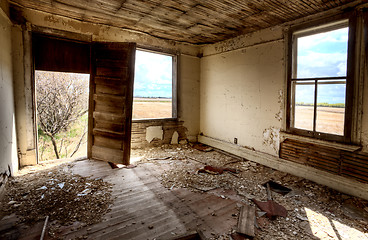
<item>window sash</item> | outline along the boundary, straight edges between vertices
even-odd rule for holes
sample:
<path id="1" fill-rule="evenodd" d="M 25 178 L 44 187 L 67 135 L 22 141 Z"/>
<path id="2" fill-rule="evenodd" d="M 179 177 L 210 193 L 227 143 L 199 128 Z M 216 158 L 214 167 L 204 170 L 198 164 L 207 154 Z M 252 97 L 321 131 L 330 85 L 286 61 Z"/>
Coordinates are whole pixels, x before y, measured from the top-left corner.
<path id="1" fill-rule="evenodd" d="M 318 85 L 326 85 L 343 84 L 347 84 L 346 80 L 346 76 L 344 77 L 339 77 L 305 78 L 299 78 L 301 79 L 295 78 L 291 79 L 292 94 L 291 98 L 292 100 L 291 105 L 292 103 L 291 112 L 291 128 L 298 131 L 305 131 L 308 135 L 315 136 L 319 136 L 329 134 L 327 135 L 332 135 L 338 137 L 344 137 L 336 134 L 320 132 L 316 130 L 317 119 L 318 97 Z M 296 92 L 295 85 L 314 85 L 313 110 L 313 129 L 311 130 L 300 129 L 295 127 L 295 111 L 296 107 L 295 96 Z M 336 81 L 320 82 L 325 80 L 334 80 Z M 344 124 L 344 133 L 345 131 L 345 122 Z M 346 100 L 346 95 L 344 99 Z M 301 82 L 302 83 L 296 83 Z"/>
<path id="2" fill-rule="evenodd" d="M 356 14 L 355 12 L 346 12 L 346 13 L 310 22 L 293 27 L 288 31 L 286 44 L 288 60 L 288 64 L 286 65 L 287 75 L 287 91 L 286 120 L 286 131 L 290 133 L 324 140 L 351 143 L 352 137 L 353 105 L 354 78 L 355 74 L 354 70 L 355 58 L 355 41 L 356 37 L 355 34 L 357 25 Z M 332 77 L 322 79 L 320 80 L 346 79 L 345 107 L 344 130 L 344 134 L 343 136 L 326 133 L 316 132 L 295 128 L 294 125 L 292 113 L 293 109 L 292 100 L 292 85 L 293 81 L 302 81 L 319 80 L 319 78 L 314 78 L 310 79 L 306 78 L 301 78 L 297 79 L 294 71 L 297 63 L 295 58 L 296 46 L 294 39 L 300 36 L 311 35 L 317 32 L 324 32 L 336 28 L 339 28 L 349 26 L 348 40 L 347 61 L 347 76 Z M 328 22 L 331 24 L 326 25 Z"/>

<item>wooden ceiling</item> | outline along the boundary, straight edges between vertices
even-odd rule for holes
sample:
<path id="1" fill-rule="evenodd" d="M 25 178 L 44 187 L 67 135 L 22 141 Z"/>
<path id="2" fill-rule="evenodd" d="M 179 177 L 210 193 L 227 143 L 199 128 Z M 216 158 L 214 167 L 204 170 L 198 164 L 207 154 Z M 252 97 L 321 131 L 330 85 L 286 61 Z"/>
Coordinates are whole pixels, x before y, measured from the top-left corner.
<path id="1" fill-rule="evenodd" d="M 11 0 L 10 3 L 26 8 L 34 9 L 87 22 L 104 24 L 145 33 L 160 38 L 195 44 L 205 44 L 218 42 L 232 37 L 266 28 L 340 6 L 355 1 L 347 0 L 210 0 L 206 1 L 194 0 Z"/>

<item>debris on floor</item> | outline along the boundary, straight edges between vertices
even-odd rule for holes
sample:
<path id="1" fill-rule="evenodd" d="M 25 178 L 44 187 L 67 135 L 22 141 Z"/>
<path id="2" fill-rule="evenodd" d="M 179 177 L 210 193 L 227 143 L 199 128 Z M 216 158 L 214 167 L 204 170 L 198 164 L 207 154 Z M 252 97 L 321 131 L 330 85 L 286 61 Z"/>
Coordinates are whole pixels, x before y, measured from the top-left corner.
<path id="1" fill-rule="evenodd" d="M 40 171 L 26 175 L 9 179 L 5 196 L 0 207 L 1 215 L 15 213 L 21 217 L 20 222 L 24 222 L 31 225 L 44 220 L 48 215 L 51 222 L 56 221 L 62 225 L 68 225 L 78 221 L 87 224 L 92 224 L 100 221 L 102 216 L 107 212 L 112 201 L 111 190 L 111 184 L 105 182 L 101 179 L 92 179 L 69 173 L 69 169 L 73 164 L 69 164 L 64 167 Z"/>
<path id="2" fill-rule="evenodd" d="M 197 143 L 193 145 L 193 148 L 203 152 L 209 152 L 214 150 L 213 148 L 206 145 L 199 143 Z"/>
<path id="3" fill-rule="evenodd" d="M 275 217 L 279 216 L 283 217 L 287 217 L 287 211 L 284 207 L 277 203 L 278 202 L 273 201 L 269 183 L 266 183 L 267 197 L 267 202 L 262 202 L 255 199 L 252 199 L 252 200 L 259 208 L 261 210 L 265 212 L 266 212 L 266 216 L 270 219 L 275 219 Z"/>
<path id="4" fill-rule="evenodd" d="M 134 168 L 137 166 L 132 164 L 127 165 L 114 163 L 112 162 L 108 162 L 109 166 L 110 165 L 112 169 L 121 168 L 125 168 L 129 169 Z"/>
<path id="5" fill-rule="evenodd" d="M 368 206 L 367 201 L 338 192 L 325 186 L 320 185 L 308 180 L 275 170 L 244 159 L 240 159 L 217 151 L 211 151 L 207 152 L 199 151 L 194 146 L 177 148 L 169 145 L 165 145 L 161 147 L 142 150 L 146 158 L 142 163 L 147 162 L 151 158 L 165 157 L 164 161 L 158 160 L 150 161 L 157 165 L 165 164 L 167 170 L 159 177 L 162 183 L 167 189 L 180 188 L 187 188 L 195 192 L 200 192 L 208 194 L 216 194 L 217 189 L 227 189 L 235 191 L 240 199 L 239 204 L 244 205 L 256 206 L 252 199 L 267 199 L 267 195 L 263 185 L 268 182 L 272 191 L 280 194 L 274 194 L 272 199 L 282 210 L 279 217 L 270 221 L 261 210 L 256 212 L 256 223 L 259 227 L 255 229 L 255 239 L 316 239 L 317 232 L 324 232 L 333 236 L 335 232 L 322 224 L 322 216 L 342 224 L 347 227 L 339 229 L 341 235 L 347 236 L 362 236 L 368 239 L 368 215 L 364 208 Z M 220 174 L 210 174 L 198 172 L 198 168 L 203 170 L 205 166 L 225 166 L 237 170 L 238 174 L 225 171 Z M 233 232 L 226 235 L 214 237 L 213 239 L 249 239 L 241 235 L 235 234 L 237 226 L 234 226 Z M 353 205 L 360 209 L 365 220 L 349 207 L 342 207 L 350 201 L 354 201 Z M 312 215 L 309 211 L 313 211 L 317 215 Z M 221 194 L 227 199 L 227 194 Z M 348 237 L 340 239 L 350 239 Z"/>
<path id="6" fill-rule="evenodd" d="M 245 204 L 240 209 L 240 213 L 238 218 L 237 229 L 237 233 L 239 233 L 250 237 L 254 237 L 255 235 L 255 219 L 256 221 L 255 212 L 255 207 Z"/>
<path id="7" fill-rule="evenodd" d="M 231 172 L 236 174 L 239 172 L 236 169 L 232 168 L 227 168 L 217 167 L 206 165 L 205 167 L 198 170 L 198 173 L 202 173 L 217 174 L 223 174 L 224 170 L 225 171 Z"/>
<path id="8" fill-rule="evenodd" d="M 273 181 L 269 181 L 263 184 L 263 186 L 267 188 L 267 184 L 269 185 L 270 189 L 271 190 L 282 195 L 284 195 L 288 194 L 291 190 L 291 189 L 284 186 Z"/>
<path id="9" fill-rule="evenodd" d="M 77 162 L 86 168 L 79 171 L 69 163 L 64 167 L 34 171 L 20 178 L 16 177 L 9 180 L 7 198 L 1 205 L 0 218 L 6 214 L 15 213 L 22 217 L 19 221 L 31 224 L 37 221 L 42 230 L 46 216 L 51 216 L 47 229 L 49 233 L 55 232 L 54 225 L 55 221 L 74 224 L 75 230 L 70 230 L 71 226 L 66 226 L 73 239 L 104 239 L 105 229 L 115 230 L 123 234 L 143 232 L 151 239 L 160 234 L 165 225 L 154 221 L 146 221 L 145 225 L 137 224 L 143 220 L 136 217 L 136 211 L 125 214 L 125 206 L 114 203 L 122 212 L 113 211 L 101 217 L 108 209 L 112 201 L 111 190 L 126 204 L 131 204 L 126 210 L 131 210 L 136 201 L 129 203 L 130 198 L 138 199 L 138 192 L 144 194 L 146 202 L 154 199 L 155 203 L 168 211 L 172 211 L 172 215 L 178 218 L 173 230 L 168 231 L 169 237 L 164 239 L 175 239 L 186 231 L 190 233 L 200 227 L 206 237 L 198 239 L 237 240 L 250 239 L 250 236 L 239 234 L 237 231 L 252 235 L 238 227 L 237 220 L 244 219 L 244 215 L 248 216 L 244 222 L 248 229 L 254 228 L 254 240 L 295 239 L 368 239 L 368 201 L 346 195 L 308 180 L 278 171 L 247 160 L 238 158 L 215 150 L 209 151 L 197 150 L 189 144 L 184 145 L 172 145 L 132 150 L 132 158 L 137 157 L 142 160 L 133 163 L 137 168 L 133 170 L 113 170 L 105 163 L 98 162 L 97 166 L 106 166 L 105 172 L 94 169 L 101 179 L 82 177 L 71 172 L 88 174 L 93 161 Z M 286 214 L 274 219 L 268 219 L 266 210 L 259 210 L 253 199 L 263 200 L 269 199 L 284 207 Z M 197 169 L 204 169 L 211 165 L 210 171 L 216 173 L 214 167 L 221 169 L 217 174 L 200 173 Z M 79 229 L 79 221 L 88 224 L 103 220 L 103 222 Z M 270 191 L 279 193 L 268 198 L 264 183 L 268 183 Z M 120 218 L 132 224 L 130 225 L 115 227 Z M 244 213 L 244 206 L 250 207 L 253 214 L 253 218 Z M 118 183 L 126 181 L 128 175 L 129 185 L 117 187 Z M 101 180 L 115 182 L 114 188 L 110 189 L 110 184 Z M 224 171 L 225 166 L 237 172 Z M 174 231 L 181 224 L 181 232 Z M 213 225 L 212 229 L 203 228 Z M 190 222 L 191 229 L 186 228 Z M 193 236 L 199 237 L 194 231 Z"/>

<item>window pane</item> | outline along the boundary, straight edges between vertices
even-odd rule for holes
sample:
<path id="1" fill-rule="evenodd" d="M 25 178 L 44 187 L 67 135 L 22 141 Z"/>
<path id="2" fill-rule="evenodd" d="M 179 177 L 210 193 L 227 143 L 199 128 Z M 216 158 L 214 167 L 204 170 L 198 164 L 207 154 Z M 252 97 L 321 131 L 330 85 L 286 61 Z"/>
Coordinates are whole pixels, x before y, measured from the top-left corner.
<path id="1" fill-rule="evenodd" d="M 302 37 L 297 38 L 297 78 L 329 77 L 333 77 L 346 76 L 348 36 L 348 27 L 340 29 Z"/>
<path id="2" fill-rule="evenodd" d="M 134 87 L 133 112 L 133 119 L 164 118 L 172 118 L 172 71 L 173 57 L 161 54 L 137 50 L 136 53 L 135 74 Z"/>
<path id="3" fill-rule="evenodd" d="M 294 83 L 295 94 L 295 98 L 294 127 L 296 128 L 313 131 L 314 108 L 314 92 L 315 88 L 314 81 L 307 81 L 309 82 L 302 81 L 298 81 Z"/>
<path id="4" fill-rule="evenodd" d="M 346 86 L 345 79 L 341 81 L 319 81 L 317 87 L 318 85 L 317 98 L 317 107 L 316 132 L 330 133 L 331 134 L 344 135 L 344 129 L 345 107 L 345 98 Z"/>

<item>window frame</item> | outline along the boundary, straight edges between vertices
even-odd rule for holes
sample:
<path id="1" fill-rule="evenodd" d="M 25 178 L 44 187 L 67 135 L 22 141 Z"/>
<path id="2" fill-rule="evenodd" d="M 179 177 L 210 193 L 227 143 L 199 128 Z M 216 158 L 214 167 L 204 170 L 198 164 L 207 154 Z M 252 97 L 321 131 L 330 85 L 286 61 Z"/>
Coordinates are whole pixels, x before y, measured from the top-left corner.
<path id="1" fill-rule="evenodd" d="M 318 20 L 292 27 L 291 27 L 287 33 L 287 82 L 287 93 L 286 116 L 286 130 L 288 133 L 325 140 L 346 143 L 352 143 L 352 129 L 353 107 L 354 77 L 355 51 L 356 14 L 352 13 L 346 13 L 340 15 Z M 324 133 L 315 131 L 315 126 L 313 130 L 306 130 L 293 127 L 293 117 L 292 115 L 294 106 L 292 93 L 293 81 L 303 80 L 314 80 L 317 88 L 317 80 L 342 79 L 338 77 L 334 78 L 319 77 L 306 79 L 304 78 L 294 78 L 294 70 L 297 64 L 296 57 L 297 45 L 294 40 L 298 37 L 307 36 L 341 28 L 342 27 L 349 27 L 348 37 L 347 58 L 346 84 L 345 103 L 344 130 L 344 136 L 327 133 Z M 316 96 L 317 92 L 315 88 L 314 95 L 314 127 L 316 120 Z"/>
<path id="2" fill-rule="evenodd" d="M 162 51 L 154 50 L 147 48 L 137 46 L 136 50 L 148 52 L 172 57 L 172 117 L 162 118 L 153 118 L 133 119 L 132 117 L 132 122 L 147 122 L 158 121 L 177 120 L 178 118 L 178 64 L 178 55 L 174 53 L 166 52 Z M 134 94 L 133 96 L 133 103 L 134 101 Z M 134 85 L 133 87 L 133 93 L 134 91 Z"/>

